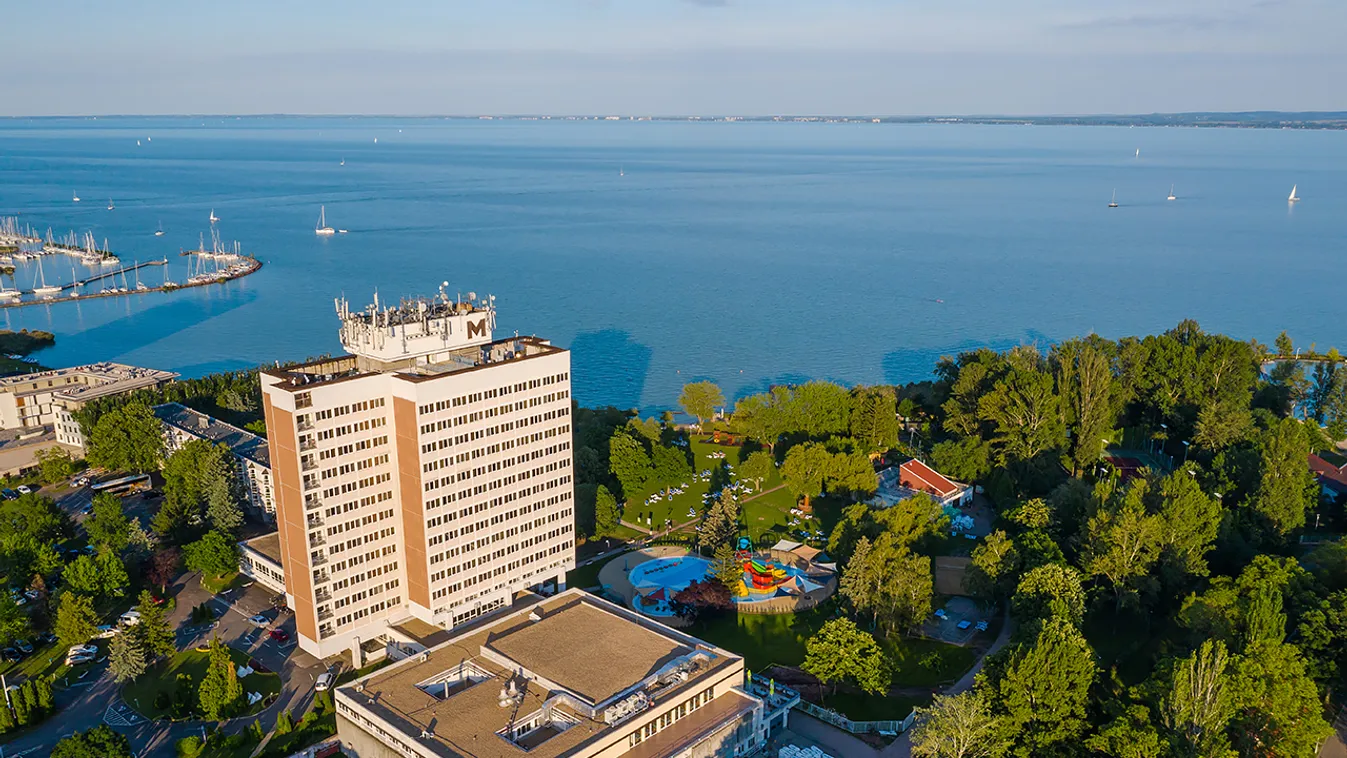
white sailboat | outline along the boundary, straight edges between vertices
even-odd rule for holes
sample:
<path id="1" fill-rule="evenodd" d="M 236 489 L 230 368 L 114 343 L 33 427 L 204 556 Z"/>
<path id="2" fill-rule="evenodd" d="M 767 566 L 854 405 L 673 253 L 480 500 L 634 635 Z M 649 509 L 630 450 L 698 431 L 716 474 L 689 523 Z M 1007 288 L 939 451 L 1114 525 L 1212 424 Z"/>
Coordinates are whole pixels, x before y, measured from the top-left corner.
<path id="1" fill-rule="evenodd" d="M 1297 185 L 1293 185 L 1293 187 L 1288 198 L 1288 203 L 1294 203 L 1299 201 L 1300 199 L 1297 193 Z"/>
<path id="2" fill-rule="evenodd" d="M 73 193 L 73 197 L 72 202 L 76 202 L 76 203 L 80 202 L 80 199 L 77 193 Z"/>
<path id="3" fill-rule="evenodd" d="M 1110 208 L 1117 208 L 1118 204 L 1116 201 L 1116 188 L 1113 192 L 1112 198 L 1108 206 Z"/>
<path id="4" fill-rule="evenodd" d="M 315 235 L 325 236 L 334 234 L 335 230 L 326 224 L 325 217 L 325 207 L 320 205 L 320 216 L 315 231 Z"/>
<path id="5" fill-rule="evenodd" d="M 213 208 L 210 213 L 209 220 L 212 225 L 220 220 L 214 213 Z"/>
<path id="6" fill-rule="evenodd" d="M 62 288 L 59 286 L 48 286 L 45 281 L 45 274 L 42 267 L 41 258 L 37 259 L 39 263 L 38 270 L 41 283 L 41 287 L 36 287 L 33 292 L 36 296 L 49 297 L 55 295 L 61 292 Z"/>
<path id="7" fill-rule="evenodd" d="M 624 177 L 625 176 L 625 172 L 624 168 L 625 167 L 620 165 L 620 169 L 619 173 L 620 177 Z"/>
<path id="8" fill-rule="evenodd" d="M 115 209 L 115 206 L 112 199 L 110 197 L 109 202 L 107 209 L 110 211 Z"/>
<path id="9" fill-rule="evenodd" d="M 20 298 L 22 293 L 17 287 L 13 288 L 8 288 L 5 286 L 2 278 L 0 278 L 0 300 L 14 300 Z"/>
<path id="10" fill-rule="evenodd" d="M 154 236 L 158 237 L 164 235 L 164 232 L 162 228 L 162 222 L 159 222 L 157 230 L 154 232 Z"/>
<path id="11" fill-rule="evenodd" d="M 340 166 L 344 166 L 345 164 L 344 156 L 340 161 Z"/>
<path id="12" fill-rule="evenodd" d="M 1171 185 L 1171 190 L 1167 198 L 1168 201 L 1172 201 L 1176 200 L 1176 196 L 1174 190 L 1174 185 Z"/>
<path id="13" fill-rule="evenodd" d="M 1140 151 L 1138 147 L 1136 150 L 1135 156 L 1134 157 L 1139 159 L 1139 153 Z"/>

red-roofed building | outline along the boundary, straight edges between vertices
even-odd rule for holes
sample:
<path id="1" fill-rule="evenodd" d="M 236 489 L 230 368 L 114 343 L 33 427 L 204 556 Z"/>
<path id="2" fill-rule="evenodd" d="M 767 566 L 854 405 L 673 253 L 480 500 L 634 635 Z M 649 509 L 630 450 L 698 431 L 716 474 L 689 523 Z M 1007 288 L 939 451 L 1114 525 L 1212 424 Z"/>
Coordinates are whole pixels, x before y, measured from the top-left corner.
<path id="1" fill-rule="evenodd" d="M 1321 456 L 1313 453 L 1309 455 L 1309 467 L 1314 472 L 1324 494 L 1332 498 L 1340 497 L 1347 494 L 1347 457 L 1331 453 L 1325 453 Z"/>
<path id="2" fill-rule="evenodd" d="M 919 493 L 926 493 L 943 505 L 962 506 L 972 503 L 973 487 L 953 481 L 919 460 L 911 459 L 899 465 L 879 471 L 879 487 L 873 502 L 883 505 L 891 505 Z"/>

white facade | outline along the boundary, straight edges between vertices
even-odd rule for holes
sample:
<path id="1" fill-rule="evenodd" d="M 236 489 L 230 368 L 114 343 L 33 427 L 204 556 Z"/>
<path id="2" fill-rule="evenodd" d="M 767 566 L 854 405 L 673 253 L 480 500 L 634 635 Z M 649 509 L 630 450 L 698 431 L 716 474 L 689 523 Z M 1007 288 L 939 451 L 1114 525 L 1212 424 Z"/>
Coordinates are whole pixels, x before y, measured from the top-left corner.
<path id="1" fill-rule="evenodd" d="M 175 373 L 112 363 L 101 363 L 9 377 L 0 378 L 0 429 L 54 427 L 59 444 L 75 448 L 83 455 L 86 441 L 79 425 L 71 413 L 98 398 L 157 387 L 176 377 Z"/>
<path id="2" fill-rule="evenodd" d="M 552 580 L 562 581 L 574 562 L 569 353 L 533 338 L 490 342 L 493 311 L 455 306 L 455 317 L 475 317 L 478 327 L 454 331 L 468 344 L 458 344 L 437 332 L 432 343 L 409 338 L 408 351 L 390 364 L 390 347 L 424 315 L 430 321 L 443 300 L 426 308 L 343 316 L 350 320 L 370 319 L 360 330 L 344 322 L 342 337 L 354 356 L 261 373 L 269 439 L 277 490 L 278 522 L 289 603 L 296 615 L 300 647 L 322 658 L 382 636 L 389 624 L 411 617 L 447 628 L 509 604 L 514 592 Z"/>

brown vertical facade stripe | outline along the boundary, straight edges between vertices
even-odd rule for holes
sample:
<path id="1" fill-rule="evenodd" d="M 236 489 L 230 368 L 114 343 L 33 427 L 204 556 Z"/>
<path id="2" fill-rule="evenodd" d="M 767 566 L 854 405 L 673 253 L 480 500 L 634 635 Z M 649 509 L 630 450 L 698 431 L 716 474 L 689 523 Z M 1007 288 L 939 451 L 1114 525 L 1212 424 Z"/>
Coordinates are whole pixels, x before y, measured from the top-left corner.
<path id="1" fill-rule="evenodd" d="M 424 518 L 417 408 L 413 400 L 393 397 L 393 418 L 400 492 L 402 530 L 405 553 L 409 600 L 430 609 L 429 573 L 426 546 L 426 528 Z"/>
<path id="2" fill-rule="evenodd" d="M 293 599 L 293 609 L 298 633 L 312 640 L 318 640 L 316 610 L 313 600 L 313 585 L 307 536 L 307 529 L 298 446 L 298 434 L 294 414 L 273 406 L 265 393 L 263 399 L 271 462 L 273 469 L 279 542 L 282 551 L 286 588 Z"/>

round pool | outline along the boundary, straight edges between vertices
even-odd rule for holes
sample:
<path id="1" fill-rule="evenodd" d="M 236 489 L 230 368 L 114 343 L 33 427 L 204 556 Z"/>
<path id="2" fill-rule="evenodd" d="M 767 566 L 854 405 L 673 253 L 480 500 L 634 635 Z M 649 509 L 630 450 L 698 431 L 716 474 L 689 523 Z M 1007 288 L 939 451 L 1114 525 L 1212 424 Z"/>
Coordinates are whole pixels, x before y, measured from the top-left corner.
<path id="1" fill-rule="evenodd" d="M 659 558 L 642 563 L 629 572 L 628 580 L 637 591 L 633 598 L 632 604 L 635 609 L 652 616 L 674 616 L 669 602 L 674 594 L 686 588 L 695 580 L 705 579 L 712 564 L 709 560 L 693 555 Z"/>

